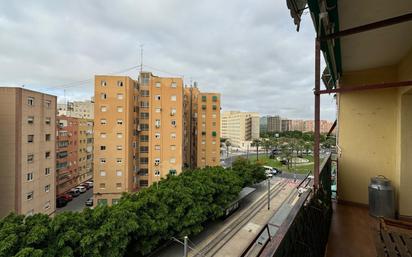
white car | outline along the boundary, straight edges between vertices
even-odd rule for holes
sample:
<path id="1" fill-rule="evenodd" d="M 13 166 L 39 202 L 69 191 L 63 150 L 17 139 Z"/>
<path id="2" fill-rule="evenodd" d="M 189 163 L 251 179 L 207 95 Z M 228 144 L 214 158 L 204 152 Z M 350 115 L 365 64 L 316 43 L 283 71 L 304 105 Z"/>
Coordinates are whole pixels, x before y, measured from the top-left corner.
<path id="1" fill-rule="evenodd" d="M 76 189 L 77 189 L 81 192 L 79 193 L 83 193 L 87 191 L 87 188 L 83 186 L 77 186 Z"/>
<path id="2" fill-rule="evenodd" d="M 89 188 L 93 188 L 93 182 L 91 181 L 86 181 L 88 182 L 84 182 L 89 185 Z"/>

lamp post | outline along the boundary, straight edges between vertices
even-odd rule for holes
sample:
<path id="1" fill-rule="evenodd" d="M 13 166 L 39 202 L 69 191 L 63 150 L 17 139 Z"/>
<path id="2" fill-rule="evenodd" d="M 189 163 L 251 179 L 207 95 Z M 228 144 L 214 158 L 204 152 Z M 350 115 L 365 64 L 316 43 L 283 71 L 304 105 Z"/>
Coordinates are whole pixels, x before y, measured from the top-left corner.
<path id="1" fill-rule="evenodd" d="M 267 182 L 268 186 L 268 204 L 267 202 L 268 206 L 268 210 L 270 210 L 270 178 L 267 179 L 268 183 Z"/>

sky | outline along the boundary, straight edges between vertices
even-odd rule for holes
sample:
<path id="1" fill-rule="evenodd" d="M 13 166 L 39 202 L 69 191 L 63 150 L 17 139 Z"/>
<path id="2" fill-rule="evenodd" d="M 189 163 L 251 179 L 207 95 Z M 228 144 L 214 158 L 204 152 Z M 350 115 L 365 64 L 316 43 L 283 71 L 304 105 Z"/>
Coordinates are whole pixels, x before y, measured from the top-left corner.
<path id="1" fill-rule="evenodd" d="M 59 96 L 59 101 L 89 99 L 93 94 L 93 77 L 97 74 L 128 75 L 136 80 L 140 67 L 140 46 L 143 45 L 143 70 L 150 71 L 159 76 L 183 76 L 186 85 L 196 81 L 201 91 L 221 93 L 222 111 L 237 110 L 258 112 L 262 115 L 278 115 L 293 119 L 313 119 L 314 55 L 314 28 L 309 14 L 305 14 L 298 33 L 286 5 L 286 0 L 154 0 L 106 1 L 102 0 L 42 1 L 18 1 L 0 1 L 0 86 L 19 86 L 53 94 Z M 321 119 L 335 120 L 335 102 L 332 96 L 321 96 Z"/>

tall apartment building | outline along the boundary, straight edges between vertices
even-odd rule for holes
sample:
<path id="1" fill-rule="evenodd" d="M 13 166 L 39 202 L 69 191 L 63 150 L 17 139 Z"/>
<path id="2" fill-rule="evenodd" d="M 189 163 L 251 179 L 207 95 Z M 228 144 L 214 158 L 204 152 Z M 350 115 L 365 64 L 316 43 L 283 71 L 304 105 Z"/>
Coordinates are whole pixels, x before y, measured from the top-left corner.
<path id="1" fill-rule="evenodd" d="M 77 147 L 78 169 L 78 184 L 86 181 L 92 179 L 93 175 L 93 119 L 78 119 L 78 131 L 77 135 L 78 140 Z"/>
<path id="2" fill-rule="evenodd" d="M 137 178 L 134 171 L 137 171 L 138 159 L 137 142 L 138 144 L 138 112 L 139 108 L 138 95 L 138 83 L 130 78 L 125 76 L 113 76 L 97 75 L 95 78 L 95 119 L 94 128 L 94 170 L 93 174 L 94 182 L 94 202 L 98 204 L 114 204 L 120 199 L 122 192 L 130 192 L 137 189 Z"/>
<path id="3" fill-rule="evenodd" d="M 304 129 L 304 121 L 302 120 L 291 120 L 291 129 L 289 130 L 294 131 L 303 131 Z"/>
<path id="4" fill-rule="evenodd" d="M 93 119 L 94 119 L 94 104 L 93 100 L 88 100 L 84 101 L 76 101 L 64 103 L 58 103 L 57 105 L 58 111 L 58 115 L 61 116 L 66 116 L 78 118 Z"/>
<path id="5" fill-rule="evenodd" d="M 185 87 L 184 92 L 184 165 L 190 168 L 210 166 L 216 166 L 220 165 L 220 93 L 208 93 L 200 92 L 196 85 L 193 87 Z"/>
<path id="6" fill-rule="evenodd" d="M 281 122 L 281 131 L 283 132 L 290 131 L 291 129 L 291 120 L 287 119 L 282 119 Z"/>
<path id="7" fill-rule="evenodd" d="M 275 132 L 281 132 L 282 130 L 282 120 L 280 116 L 269 116 L 267 119 L 267 131 L 272 133 Z"/>
<path id="8" fill-rule="evenodd" d="M 139 78 L 139 82 L 125 76 L 95 76 L 95 117 L 94 140 L 95 147 L 94 170 L 94 193 L 98 204 L 112 204 L 117 202 L 123 192 L 130 192 L 146 187 L 166 176 L 179 174 L 182 170 L 183 156 L 183 83 L 182 78 L 167 78 L 155 76 L 148 72 L 142 72 Z"/>
<path id="9" fill-rule="evenodd" d="M 221 113 L 221 137 L 229 140 L 233 146 L 237 147 L 244 148 L 250 147 L 252 140 L 260 137 L 259 115 L 258 113 L 250 112 L 230 111 L 226 111 Z"/>
<path id="10" fill-rule="evenodd" d="M 263 133 L 267 133 L 267 126 L 268 116 L 264 116 L 260 118 L 260 131 L 261 135 Z"/>
<path id="11" fill-rule="evenodd" d="M 0 170 L 0 217 L 4 217 L 10 212 L 27 215 L 38 213 L 52 214 L 55 210 L 55 138 L 56 130 L 55 126 L 56 108 L 56 96 L 54 96 L 20 88 L 0 87 L 0 142 L 1 146 L 0 155 L 0 162 L 2 166 Z"/>
<path id="12" fill-rule="evenodd" d="M 56 191 L 57 195 L 62 194 L 74 187 L 78 185 L 78 133 L 79 123 L 77 118 L 70 117 L 64 116 L 57 116 L 56 121 L 57 130 L 56 145 Z"/>

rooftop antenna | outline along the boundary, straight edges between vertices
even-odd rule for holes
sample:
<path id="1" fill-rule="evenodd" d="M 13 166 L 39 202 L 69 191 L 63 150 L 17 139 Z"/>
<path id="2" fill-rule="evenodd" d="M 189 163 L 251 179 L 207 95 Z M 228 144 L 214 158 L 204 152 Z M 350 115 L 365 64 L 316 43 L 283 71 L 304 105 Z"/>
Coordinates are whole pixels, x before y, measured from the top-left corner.
<path id="1" fill-rule="evenodd" d="M 143 46 L 145 45 L 141 44 L 140 45 L 140 73 L 142 73 L 143 65 Z"/>

